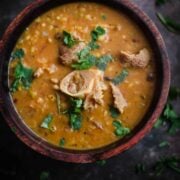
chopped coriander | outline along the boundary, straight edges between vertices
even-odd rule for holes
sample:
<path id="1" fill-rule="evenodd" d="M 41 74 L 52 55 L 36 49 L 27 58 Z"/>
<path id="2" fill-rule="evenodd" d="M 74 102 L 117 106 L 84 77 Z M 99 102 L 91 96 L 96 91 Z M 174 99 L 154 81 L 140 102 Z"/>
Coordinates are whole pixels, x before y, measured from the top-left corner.
<path id="1" fill-rule="evenodd" d="M 147 170 L 144 169 L 146 169 L 144 164 L 140 163 L 139 163 L 137 164 L 136 164 L 135 168 L 135 172 L 138 174 L 143 173 Z"/>
<path id="2" fill-rule="evenodd" d="M 17 91 L 19 87 L 20 88 L 21 87 L 27 90 L 30 88 L 32 82 L 33 76 L 33 70 L 29 68 L 27 68 L 23 65 L 21 61 L 19 61 L 16 66 L 15 68 L 14 77 L 15 78 L 12 84 L 11 83 L 10 91 L 13 92 Z"/>
<path id="3" fill-rule="evenodd" d="M 64 147 L 65 143 L 65 138 L 61 138 L 59 144 L 60 147 Z"/>
<path id="4" fill-rule="evenodd" d="M 156 5 L 159 5 L 157 6 L 165 4 L 168 0 L 156 0 Z"/>
<path id="5" fill-rule="evenodd" d="M 75 39 L 74 38 L 69 32 L 65 31 L 63 31 L 63 41 L 66 46 L 70 48 L 74 46 L 76 43 L 77 45 L 77 40 Z"/>
<path id="6" fill-rule="evenodd" d="M 119 110 L 112 105 L 109 106 L 109 111 L 112 118 L 117 118 L 120 114 Z"/>
<path id="7" fill-rule="evenodd" d="M 125 80 L 125 79 L 128 75 L 129 74 L 127 70 L 125 69 L 123 69 L 122 72 L 112 79 L 113 84 L 118 85 L 120 83 Z"/>
<path id="8" fill-rule="evenodd" d="M 178 23 L 168 17 L 164 17 L 162 14 L 158 13 L 157 12 L 157 16 L 160 21 L 166 28 L 168 30 L 171 32 L 176 33 L 180 33 L 180 23 Z"/>
<path id="9" fill-rule="evenodd" d="M 53 116 L 50 114 L 48 114 L 43 120 L 40 126 L 41 127 L 46 129 L 50 129 L 49 130 L 51 129 L 50 126 L 50 125 L 53 119 Z"/>
<path id="10" fill-rule="evenodd" d="M 16 59 L 17 59 L 21 60 L 24 56 L 25 54 L 23 49 L 16 49 L 16 50 L 12 52 L 11 57 L 13 60 Z"/>
<path id="11" fill-rule="evenodd" d="M 91 50 L 99 49 L 101 47 L 96 43 L 97 42 L 92 40 L 88 45 L 89 48 L 90 46 Z"/>
<path id="12" fill-rule="evenodd" d="M 102 14 L 101 17 L 104 21 L 105 20 L 107 19 L 107 16 L 104 14 Z"/>
<path id="13" fill-rule="evenodd" d="M 71 98 L 70 101 L 71 106 L 68 112 L 69 116 L 69 120 L 70 126 L 73 130 L 79 130 L 81 128 L 82 118 L 81 112 L 83 107 L 83 100 L 81 99 L 75 98 Z"/>
<path id="14" fill-rule="evenodd" d="M 93 41 L 97 41 L 99 37 L 105 34 L 106 33 L 105 29 L 100 26 L 98 26 L 92 31 L 91 32 L 91 37 Z"/>
<path id="15" fill-rule="evenodd" d="M 171 157 L 163 157 L 159 159 L 160 160 L 156 162 L 155 167 L 156 174 L 157 176 L 161 175 L 163 171 L 165 171 L 166 168 L 169 168 L 177 172 L 178 173 L 180 173 L 180 166 L 179 168 L 180 162 L 180 158 L 173 156 Z"/>
<path id="16" fill-rule="evenodd" d="M 42 171 L 40 175 L 40 180 L 49 180 L 50 174 L 48 171 Z"/>
<path id="17" fill-rule="evenodd" d="M 69 118 L 70 116 L 70 125 L 73 130 L 79 130 L 81 127 L 82 118 L 81 114 L 77 113 L 70 113 Z"/>
<path id="18" fill-rule="evenodd" d="M 100 160 L 95 162 L 97 163 L 97 164 L 101 166 L 104 166 L 106 164 L 106 160 Z"/>
<path id="19" fill-rule="evenodd" d="M 115 131 L 114 132 L 116 136 L 120 136 L 121 137 L 126 135 L 130 133 L 130 129 L 125 127 L 123 127 L 122 123 L 119 121 L 115 120 L 114 122 L 113 120 L 113 126 L 115 126 Z"/>
<path id="20" fill-rule="evenodd" d="M 103 71 L 106 69 L 107 65 L 111 60 L 112 62 L 112 58 L 113 59 L 111 55 L 105 55 L 101 56 L 97 61 L 96 64 L 97 68 Z"/>
<path id="21" fill-rule="evenodd" d="M 79 59 L 77 63 L 72 64 L 71 67 L 75 69 L 80 70 L 88 69 L 95 65 L 96 61 L 96 57 L 90 54 L 89 53 L 86 57 Z"/>
<path id="22" fill-rule="evenodd" d="M 170 146 L 169 142 L 167 141 L 161 141 L 163 142 L 159 143 L 159 147 L 161 148 L 165 147 Z"/>

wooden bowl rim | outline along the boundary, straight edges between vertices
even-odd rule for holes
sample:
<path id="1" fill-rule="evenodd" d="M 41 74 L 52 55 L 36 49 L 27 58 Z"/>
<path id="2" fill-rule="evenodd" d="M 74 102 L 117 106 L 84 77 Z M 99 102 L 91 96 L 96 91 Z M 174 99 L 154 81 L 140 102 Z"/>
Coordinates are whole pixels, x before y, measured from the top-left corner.
<path id="1" fill-rule="evenodd" d="M 170 67 L 166 50 L 164 42 L 158 30 L 154 24 L 147 15 L 134 4 L 127 0 L 112 0 L 112 2 L 116 3 L 126 8 L 138 17 L 144 24 L 149 30 L 153 35 L 155 41 L 156 41 L 159 51 L 162 56 L 161 60 L 162 64 L 162 82 L 160 95 L 152 112 L 144 126 L 133 136 L 129 140 L 125 141 L 118 145 L 107 148 L 103 147 L 103 148 L 85 151 L 68 150 L 56 147 L 48 143 L 41 138 L 36 136 L 31 130 L 26 127 L 26 131 L 20 127 L 22 126 L 26 126 L 21 123 L 19 125 L 12 120 L 6 110 L 7 108 L 6 102 L 2 103 L 2 109 L 0 110 L 4 118 L 12 130 L 15 126 L 16 130 L 15 133 L 19 139 L 31 148 L 36 151 L 42 154 L 50 157 L 54 159 L 68 162 L 81 163 L 86 163 L 109 158 L 122 152 L 128 149 L 134 145 L 142 139 L 151 129 L 156 120 L 159 116 L 166 102 L 168 94 L 170 83 Z M 14 19 L 10 24 L 6 30 L 0 42 L 0 55 L 4 52 L 5 45 L 8 41 L 10 36 L 13 32 L 23 20 L 24 17 L 28 14 L 30 14 L 32 9 L 40 8 L 43 5 L 51 1 L 52 0 L 38 0 L 33 2 L 29 5 L 18 15 Z M 4 93 L 1 87 L 0 92 L 0 103 L 3 102 Z M 101 3 L 101 1 L 97 0 L 96 3 Z M 0 66 L 2 63 L 0 60 Z M 65 4 L 64 0 L 62 3 Z"/>

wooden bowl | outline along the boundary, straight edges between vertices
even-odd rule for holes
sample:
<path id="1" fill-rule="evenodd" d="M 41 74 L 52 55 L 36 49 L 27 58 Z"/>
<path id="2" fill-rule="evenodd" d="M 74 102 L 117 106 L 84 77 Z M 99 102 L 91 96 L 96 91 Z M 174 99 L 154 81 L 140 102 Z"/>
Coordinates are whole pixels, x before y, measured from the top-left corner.
<path id="1" fill-rule="evenodd" d="M 59 5 L 70 2 L 75 2 L 75 0 L 36 0 L 28 6 L 14 19 L 5 32 L 0 44 L 0 100 L 1 112 L 4 118 L 10 127 L 16 129 L 15 133 L 18 137 L 22 141 L 31 148 L 40 153 L 55 159 L 68 162 L 83 163 L 92 162 L 108 158 L 118 154 L 130 148 L 142 139 L 151 129 L 156 120 L 159 116 L 166 102 L 170 83 L 170 68 L 168 58 L 163 40 L 159 32 L 152 21 L 136 6 L 128 0 L 94 0 L 97 2 L 105 4 L 125 13 L 139 25 L 144 32 L 150 43 L 155 54 L 157 75 L 157 83 L 154 98 L 148 111 L 142 120 L 132 132 L 130 136 L 102 148 L 91 150 L 69 150 L 57 147 L 45 141 L 30 130 L 24 123 L 14 108 L 9 91 L 8 84 L 8 68 L 10 55 L 19 37 L 26 27 L 37 17 L 48 10 Z"/>

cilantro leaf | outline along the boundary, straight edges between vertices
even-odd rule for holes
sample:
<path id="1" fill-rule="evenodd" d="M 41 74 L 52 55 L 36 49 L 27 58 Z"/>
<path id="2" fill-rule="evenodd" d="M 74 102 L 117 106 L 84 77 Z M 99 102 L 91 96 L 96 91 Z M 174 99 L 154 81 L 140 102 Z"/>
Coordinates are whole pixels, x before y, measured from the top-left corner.
<path id="1" fill-rule="evenodd" d="M 21 87 L 27 90 L 30 88 L 32 82 L 33 76 L 33 70 L 29 68 L 27 68 L 23 65 L 21 61 L 19 61 L 16 66 L 15 68 L 14 77 L 15 78 L 12 84 L 11 83 L 10 91 L 13 92 L 17 91 L 19 87 Z"/>
<path id="2" fill-rule="evenodd" d="M 127 70 L 125 69 L 123 69 L 122 72 L 112 79 L 113 84 L 118 85 L 120 83 L 125 80 L 125 79 L 128 75 L 129 74 Z"/>
<path id="3" fill-rule="evenodd" d="M 126 135 L 130 133 L 130 129 L 122 126 L 122 123 L 119 121 L 115 120 L 114 122 L 113 120 L 113 126 L 115 126 L 115 131 L 114 132 L 116 136 L 120 136 L 121 137 Z"/>
<path id="4" fill-rule="evenodd" d="M 167 141 L 161 141 L 163 142 L 159 143 L 159 147 L 161 148 L 166 146 L 170 146 L 169 142 Z"/>
<path id="5" fill-rule="evenodd" d="M 75 98 L 71 98 L 70 101 L 71 106 L 68 113 L 69 115 L 69 119 L 70 127 L 74 130 L 79 130 L 81 128 L 82 118 L 81 112 L 83 107 L 83 100 L 81 99 Z"/>
<path id="6" fill-rule="evenodd" d="M 156 0 L 156 5 L 159 5 L 157 6 L 165 4 L 168 0 Z"/>
<path id="7" fill-rule="evenodd" d="M 12 52 L 11 57 L 14 61 L 14 59 L 19 59 L 19 60 L 23 58 L 25 54 L 23 49 L 19 48 L 21 49 L 16 49 L 16 50 Z"/>
<path id="8" fill-rule="evenodd" d="M 106 164 L 106 160 L 100 160 L 95 162 L 97 163 L 97 164 L 101 166 L 104 166 Z"/>
<path id="9" fill-rule="evenodd" d="M 119 110 L 112 105 L 109 106 L 109 111 L 111 115 L 112 118 L 117 118 L 120 114 Z"/>
<path id="10" fill-rule="evenodd" d="M 71 113 L 70 116 L 70 125 L 73 130 L 79 130 L 81 128 L 81 124 L 82 118 L 81 114 L 77 113 Z"/>
<path id="11" fill-rule="evenodd" d="M 41 127 L 47 129 L 51 130 L 50 129 L 50 125 L 53 119 L 53 116 L 50 114 L 48 114 L 43 120 L 40 126 Z"/>
<path id="12" fill-rule="evenodd" d="M 101 47 L 95 42 L 97 41 L 92 40 L 91 41 L 88 45 L 89 48 L 90 46 L 91 50 L 99 49 Z"/>
<path id="13" fill-rule="evenodd" d="M 107 65 L 111 60 L 112 62 L 112 58 L 113 59 L 111 55 L 104 55 L 102 56 L 97 60 L 96 65 L 97 68 L 103 71 L 106 69 Z"/>
<path id="14" fill-rule="evenodd" d="M 80 70 L 88 69 L 95 65 L 96 61 L 96 57 L 90 54 L 86 56 L 86 57 L 79 59 L 77 63 L 72 64 L 71 67 L 75 69 Z"/>
<path id="15" fill-rule="evenodd" d="M 63 41 L 66 46 L 70 48 L 74 46 L 76 43 L 77 45 L 77 40 L 75 39 L 74 38 L 69 32 L 65 31 L 63 31 Z"/>
<path id="16" fill-rule="evenodd" d="M 99 37 L 105 34 L 106 33 L 105 29 L 100 26 L 98 26 L 92 31 L 91 32 L 91 37 L 93 41 L 97 41 Z"/>
<path id="17" fill-rule="evenodd" d="M 180 33 L 180 23 L 178 23 L 168 17 L 164 17 L 162 14 L 158 13 L 157 12 L 157 16 L 160 21 L 166 28 L 168 30 L 171 32 L 176 33 Z"/>
<path id="18" fill-rule="evenodd" d="M 60 147 L 64 147 L 65 143 L 65 138 L 61 138 L 59 144 Z"/>
<path id="19" fill-rule="evenodd" d="M 42 171 L 40 175 L 40 180 L 49 180 L 50 174 L 50 173 L 46 171 Z"/>

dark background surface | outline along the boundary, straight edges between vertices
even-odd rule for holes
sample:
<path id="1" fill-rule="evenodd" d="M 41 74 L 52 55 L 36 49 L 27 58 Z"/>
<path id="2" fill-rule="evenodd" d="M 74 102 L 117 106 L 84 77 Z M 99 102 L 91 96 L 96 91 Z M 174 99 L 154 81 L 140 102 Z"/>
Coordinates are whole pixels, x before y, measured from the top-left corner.
<path id="1" fill-rule="evenodd" d="M 56 161 L 41 155 L 33 151 L 18 140 L 5 123 L 0 115 L 0 180 L 11 180 L 9 179 L 18 180 L 38 180 L 42 171 L 46 171 L 50 173 L 50 179 L 59 180 L 63 179 L 68 180 L 74 179 L 75 180 L 110 180 L 108 179 L 117 180 L 124 179 L 122 180 L 151 179 L 176 180 L 180 179 L 180 175 L 171 170 L 167 170 L 159 177 L 155 176 L 152 168 L 155 162 L 162 156 L 180 155 L 180 132 L 173 136 L 168 135 L 166 131 L 166 125 L 158 129 L 153 129 L 144 139 L 131 149 L 119 155 L 108 160 L 104 166 L 101 166 L 96 163 L 90 164 L 73 164 Z M 180 87 L 180 36 L 169 32 L 163 27 L 156 17 L 155 12 L 159 11 L 180 21 L 180 4 L 178 0 L 174 0 L 161 7 L 155 7 L 154 0 L 131 0 L 135 3 L 148 14 L 158 27 L 165 41 L 170 59 L 172 70 L 172 84 L 176 86 Z M 0 0 L 0 37 L 2 36 L 7 26 L 10 22 L 23 8 L 29 4 L 33 0 L 14 0 L 10 1 L 6 0 Z M 137 174 L 133 171 L 136 164 L 141 162 L 146 164 L 149 170 L 145 173 Z M 161 148 L 157 145 L 164 140 L 170 141 L 170 148 Z M 175 104 L 178 113 L 179 111 L 178 101 Z"/>

